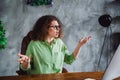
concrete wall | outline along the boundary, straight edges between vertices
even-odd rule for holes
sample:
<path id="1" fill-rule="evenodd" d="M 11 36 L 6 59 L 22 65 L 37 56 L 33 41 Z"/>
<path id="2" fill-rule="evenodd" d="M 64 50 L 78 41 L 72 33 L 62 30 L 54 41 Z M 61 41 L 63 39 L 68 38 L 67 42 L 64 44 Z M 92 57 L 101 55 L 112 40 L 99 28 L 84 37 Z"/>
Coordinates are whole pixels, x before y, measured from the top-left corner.
<path id="1" fill-rule="evenodd" d="M 120 31 L 120 17 L 119 19 L 120 13 L 120 2 L 117 0 L 53 0 L 53 4 L 54 3 L 52 7 L 46 6 L 41 6 L 35 7 L 24 4 L 24 0 L 1 0 L 0 3 L 0 20 L 2 20 L 4 27 L 6 31 L 6 36 L 8 41 L 7 48 L 3 50 L 0 51 L 0 76 L 15 75 L 17 75 L 15 71 L 19 69 L 19 64 L 17 61 L 18 58 L 16 54 L 20 52 L 21 42 L 23 38 L 29 31 L 38 18 L 43 15 L 50 14 L 54 15 L 60 18 L 64 25 L 64 36 L 63 40 L 68 47 L 71 53 L 75 48 L 80 38 L 83 37 L 91 35 L 93 37 L 91 41 L 81 49 L 80 53 L 77 60 L 71 65 L 64 64 L 64 67 L 70 72 L 96 71 L 96 69 L 98 65 L 98 61 L 100 54 L 100 52 L 104 37 L 106 28 L 102 27 L 98 22 L 98 18 L 102 15 L 107 13 L 111 15 L 113 19 L 113 21 L 111 25 L 113 30 L 111 31 L 116 32 Z M 103 55 L 101 61 L 102 64 L 100 65 L 99 70 L 104 70 L 106 66 L 106 56 Z"/>

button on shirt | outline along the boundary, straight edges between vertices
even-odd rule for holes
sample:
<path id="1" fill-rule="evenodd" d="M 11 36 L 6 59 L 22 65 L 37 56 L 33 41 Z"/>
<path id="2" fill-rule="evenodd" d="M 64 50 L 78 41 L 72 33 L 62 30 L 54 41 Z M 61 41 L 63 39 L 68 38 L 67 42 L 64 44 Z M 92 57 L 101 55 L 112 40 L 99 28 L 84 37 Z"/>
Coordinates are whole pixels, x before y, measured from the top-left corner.
<path id="1" fill-rule="evenodd" d="M 61 73 L 62 71 L 63 64 L 64 62 L 68 64 L 70 64 L 75 60 L 75 56 L 74 58 L 73 54 L 69 54 L 68 51 L 67 47 L 66 46 L 61 39 L 57 38 L 56 40 L 55 38 L 51 45 L 46 41 L 33 41 L 33 40 L 29 43 L 26 54 L 28 57 L 29 55 L 31 59 L 30 66 L 27 70 L 27 73 L 30 74 L 42 74 L 57 73 Z M 24 70 L 22 67 L 21 68 Z"/>

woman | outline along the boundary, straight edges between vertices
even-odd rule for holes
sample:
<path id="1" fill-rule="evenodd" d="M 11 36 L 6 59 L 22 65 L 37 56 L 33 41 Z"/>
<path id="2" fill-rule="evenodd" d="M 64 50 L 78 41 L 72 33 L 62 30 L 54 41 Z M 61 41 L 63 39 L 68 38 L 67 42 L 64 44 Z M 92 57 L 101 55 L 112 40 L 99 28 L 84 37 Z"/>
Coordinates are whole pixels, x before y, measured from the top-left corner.
<path id="1" fill-rule="evenodd" d="M 62 32 L 62 24 L 60 20 L 56 17 L 52 15 L 47 15 L 40 17 L 36 23 L 35 24 L 33 28 L 32 40 L 29 44 L 27 50 L 26 55 L 18 54 L 19 58 L 20 56 L 19 62 L 22 64 L 20 65 L 22 70 L 26 70 L 28 74 L 42 74 L 57 73 L 61 73 L 62 71 L 63 63 L 71 64 L 76 58 L 79 52 L 81 47 L 88 42 L 91 38 L 91 36 L 87 37 L 89 38 L 82 39 L 79 41 L 77 46 L 73 53 L 69 55 L 68 50 L 66 46 L 61 39 L 63 35 Z"/>

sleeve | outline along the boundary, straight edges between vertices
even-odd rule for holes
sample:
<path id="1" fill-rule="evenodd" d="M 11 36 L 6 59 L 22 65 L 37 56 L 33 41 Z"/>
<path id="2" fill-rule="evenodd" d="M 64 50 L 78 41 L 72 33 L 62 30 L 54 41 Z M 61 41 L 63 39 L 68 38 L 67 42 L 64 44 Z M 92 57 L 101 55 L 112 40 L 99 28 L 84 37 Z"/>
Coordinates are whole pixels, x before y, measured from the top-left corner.
<path id="1" fill-rule="evenodd" d="M 75 60 L 75 58 L 73 54 L 70 54 L 65 44 L 64 43 L 63 48 L 62 50 L 65 55 L 64 60 L 65 63 L 70 64 L 74 62 Z"/>

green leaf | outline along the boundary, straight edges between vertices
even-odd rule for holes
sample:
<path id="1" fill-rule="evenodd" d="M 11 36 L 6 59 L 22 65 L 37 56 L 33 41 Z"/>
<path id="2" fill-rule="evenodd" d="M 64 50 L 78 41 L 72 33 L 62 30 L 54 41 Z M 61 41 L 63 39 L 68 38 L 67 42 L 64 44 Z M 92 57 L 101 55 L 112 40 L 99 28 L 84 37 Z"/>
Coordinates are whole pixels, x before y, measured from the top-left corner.
<path id="1" fill-rule="evenodd" d="M 0 50 L 5 48 L 7 43 L 7 40 L 5 36 L 5 30 L 3 29 L 3 25 L 1 20 L 0 22 Z"/>

